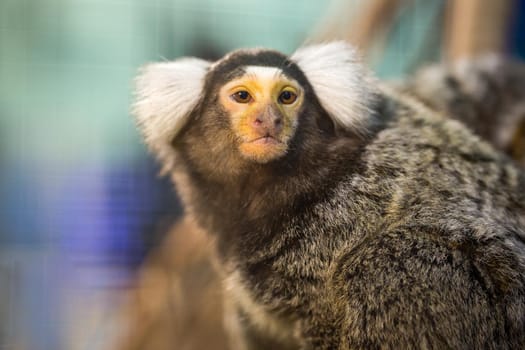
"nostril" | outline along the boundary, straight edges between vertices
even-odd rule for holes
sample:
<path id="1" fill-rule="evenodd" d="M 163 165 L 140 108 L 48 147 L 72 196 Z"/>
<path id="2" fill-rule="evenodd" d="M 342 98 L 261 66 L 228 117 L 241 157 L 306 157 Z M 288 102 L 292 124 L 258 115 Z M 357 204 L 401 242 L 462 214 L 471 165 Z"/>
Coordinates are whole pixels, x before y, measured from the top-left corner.
<path id="1" fill-rule="evenodd" d="M 276 127 L 277 126 L 280 126 L 282 123 L 282 119 L 278 118 L 279 119 L 276 119 L 274 123 Z"/>
<path id="2" fill-rule="evenodd" d="M 254 124 L 257 125 L 262 125 L 263 123 L 263 122 L 260 118 L 256 118 L 254 121 Z"/>

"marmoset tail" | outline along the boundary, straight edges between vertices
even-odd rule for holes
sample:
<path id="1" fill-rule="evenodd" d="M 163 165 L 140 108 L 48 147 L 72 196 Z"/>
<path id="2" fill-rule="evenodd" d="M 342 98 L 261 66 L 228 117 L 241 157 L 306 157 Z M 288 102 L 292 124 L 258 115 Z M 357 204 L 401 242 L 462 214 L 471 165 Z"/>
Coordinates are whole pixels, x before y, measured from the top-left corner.
<path id="1" fill-rule="evenodd" d="M 419 99 L 430 107 L 444 112 L 449 116 L 464 122 L 467 126 L 477 134 L 494 145 L 500 150 L 508 154 L 525 167 L 525 63 L 494 55 L 488 55 L 457 62 L 449 65 L 437 64 L 425 67 L 409 78 L 404 84 L 403 88 L 405 92 Z"/>
<path id="2" fill-rule="evenodd" d="M 234 51 L 215 63 L 191 58 L 145 66 L 138 79 L 134 114 L 145 141 L 173 179 L 185 205 L 187 215 L 216 240 L 230 311 L 228 319 L 233 349 L 413 349 L 519 348 L 525 344 L 525 176 L 506 158 L 459 123 L 379 84 L 361 64 L 352 48 L 342 42 L 302 48 L 290 56 L 266 49 Z"/>

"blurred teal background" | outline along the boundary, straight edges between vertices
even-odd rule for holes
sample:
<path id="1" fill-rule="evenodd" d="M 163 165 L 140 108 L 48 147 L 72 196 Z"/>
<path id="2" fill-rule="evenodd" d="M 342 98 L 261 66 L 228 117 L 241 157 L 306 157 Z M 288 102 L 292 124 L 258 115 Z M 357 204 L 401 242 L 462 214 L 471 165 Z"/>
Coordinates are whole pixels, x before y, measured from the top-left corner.
<path id="1" fill-rule="evenodd" d="M 139 66 L 149 62 L 193 55 L 214 59 L 234 48 L 264 46 L 291 53 L 344 5 L 360 6 L 366 0 L 243 0 L 0 0 L 0 349 L 104 349 L 111 337 L 118 298 L 107 292 L 126 287 L 134 270 L 150 247 L 156 243 L 181 211 L 170 184 L 156 176 L 158 168 L 145 151 L 129 114 L 133 78 Z M 422 62 L 440 59 L 440 34 L 434 28 L 446 1 L 419 1 L 415 7 L 398 14 L 399 25 L 391 31 L 386 53 L 373 63 L 381 76 L 397 77 L 408 72 Z"/>

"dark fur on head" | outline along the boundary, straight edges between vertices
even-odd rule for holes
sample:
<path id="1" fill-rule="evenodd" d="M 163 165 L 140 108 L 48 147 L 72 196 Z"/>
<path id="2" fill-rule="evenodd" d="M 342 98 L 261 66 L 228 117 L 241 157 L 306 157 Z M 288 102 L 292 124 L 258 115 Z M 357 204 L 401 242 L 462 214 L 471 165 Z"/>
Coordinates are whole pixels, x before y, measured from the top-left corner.
<path id="1" fill-rule="evenodd" d="M 173 140 L 174 148 L 191 168 L 199 172 L 198 176 L 204 176 L 220 185 L 229 185 L 238 186 L 239 182 L 247 181 L 253 184 L 269 168 L 275 168 L 270 173 L 278 172 L 280 168 L 284 174 L 297 167 L 301 157 L 305 152 L 312 155 L 328 145 L 334 140 L 335 132 L 334 126 L 329 117 L 320 105 L 310 84 L 297 65 L 281 53 L 269 50 L 257 50 L 249 51 L 241 50 L 233 53 L 215 64 L 207 74 L 204 81 L 204 93 L 200 101 L 190 115 L 189 120 L 200 120 L 200 123 L 188 123 Z M 281 68 L 284 74 L 298 81 L 304 89 L 305 99 L 309 101 L 307 108 L 303 107 L 300 113 L 301 122 L 286 155 L 268 165 L 262 165 L 242 158 L 236 148 L 236 137 L 232 132 L 227 113 L 218 101 L 218 89 L 229 81 L 243 75 L 245 66 L 264 66 Z M 317 133 L 315 137 L 304 137 L 309 133 Z M 313 157 L 302 157 L 306 159 L 317 159 L 317 154 Z M 250 178 L 246 179 L 239 178 L 241 174 Z"/>

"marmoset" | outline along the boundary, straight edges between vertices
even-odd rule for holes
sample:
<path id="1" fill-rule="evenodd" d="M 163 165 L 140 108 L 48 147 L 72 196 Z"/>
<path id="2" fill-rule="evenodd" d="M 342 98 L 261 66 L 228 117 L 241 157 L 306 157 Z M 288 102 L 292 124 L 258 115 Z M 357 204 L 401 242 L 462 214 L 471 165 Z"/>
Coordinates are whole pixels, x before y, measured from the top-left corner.
<path id="1" fill-rule="evenodd" d="M 377 82 L 359 61 L 353 48 L 341 42 L 303 47 L 290 56 L 264 49 L 234 51 L 215 63 L 191 58 L 145 66 L 137 80 L 134 116 L 147 144 L 172 178 L 185 205 L 187 215 L 215 239 L 229 305 L 235 317 L 231 327 L 234 348 L 257 349 L 487 348 L 519 348 L 525 341 L 525 176 L 505 157 L 460 124 Z"/>

